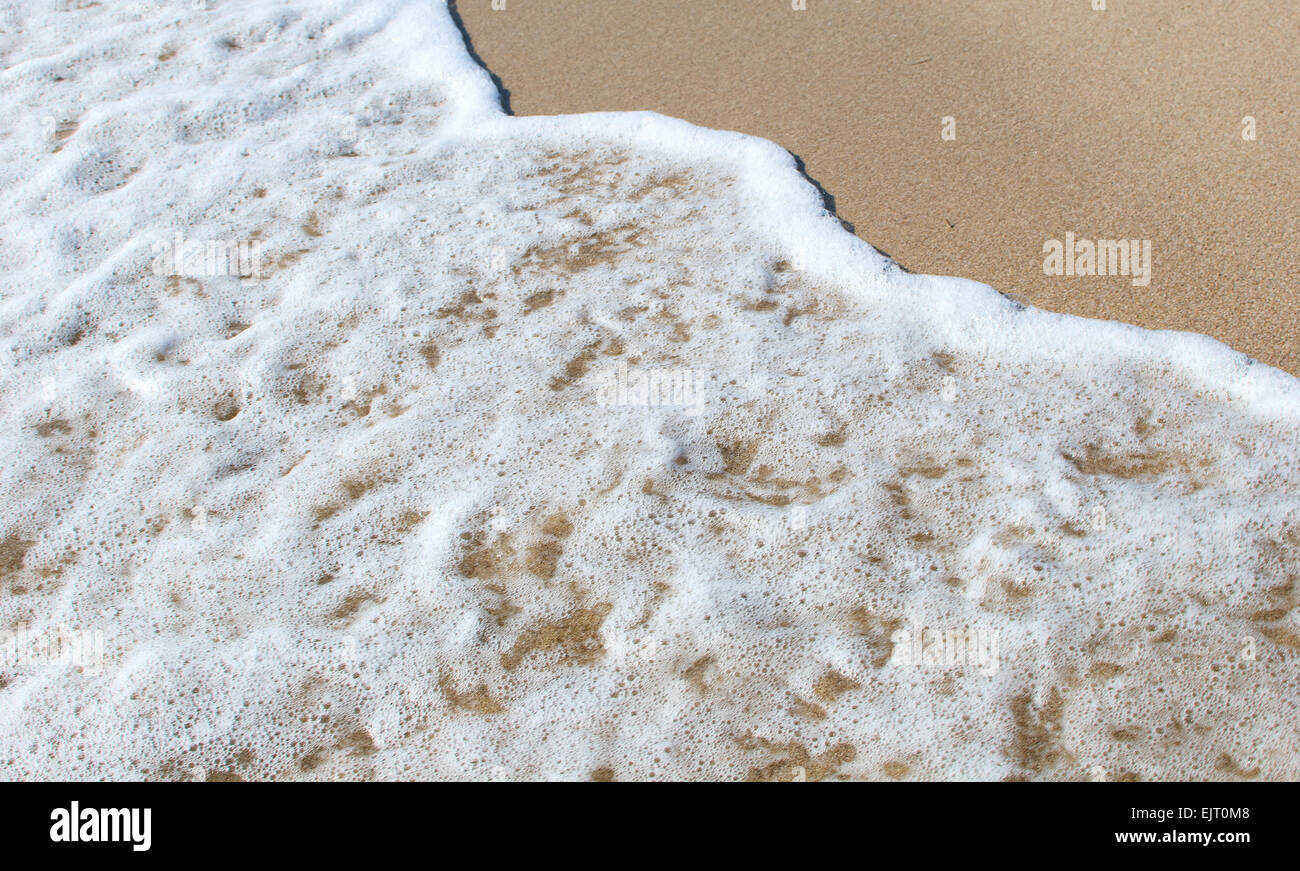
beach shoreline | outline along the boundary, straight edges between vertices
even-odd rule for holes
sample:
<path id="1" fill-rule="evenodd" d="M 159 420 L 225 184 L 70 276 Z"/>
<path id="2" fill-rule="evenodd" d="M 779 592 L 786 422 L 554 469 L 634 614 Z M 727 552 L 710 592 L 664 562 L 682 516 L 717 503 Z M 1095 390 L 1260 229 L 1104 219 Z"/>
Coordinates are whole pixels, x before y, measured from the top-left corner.
<path id="1" fill-rule="evenodd" d="M 1076 315 L 1207 334 L 1266 364 L 1300 374 L 1300 314 L 1293 303 L 1300 284 L 1300 235 L 1294 209 L 1300 189 L 1300 140 L 1296 137 L 1300 51 L 1285 35 L 1300 30 L 1300 10 L 1256 2 L 1234 4 L 1231 16 L 1191 10 L 1171 0 L 1093 10 L 1089 3 L 918 2 L 883 4 L 809 2 L 801 12 L 785 2 L 684 4 L 662 0 L 604 5 L 568 0 L 462 0 L 454 5 L 475 52 L 504 88 L 509 109 L 520 116 L 649 109 L 704 126 L 758 135 L 791 150 L 856 234 L 912 272 L 973 278 L 1032 305 Z M 1134 240 L 1152 247 L 1151 281 L 1137 286 L 1128 274 L 1051 274 L 1046 258 L 1069 235 L 1088 240 Z"/>

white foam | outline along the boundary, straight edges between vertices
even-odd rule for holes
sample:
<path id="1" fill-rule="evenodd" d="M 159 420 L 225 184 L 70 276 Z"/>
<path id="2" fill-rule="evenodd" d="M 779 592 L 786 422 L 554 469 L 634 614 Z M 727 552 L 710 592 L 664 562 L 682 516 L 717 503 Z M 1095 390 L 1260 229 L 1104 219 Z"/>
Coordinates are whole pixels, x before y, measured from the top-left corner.
<path id="1" fill-rule="evenodd" d="M 839 226 L 788 154 L 771 143 L 644 113 L 508 118 L 440 2 L 213 3 L 123 6 L 11 5 L 0 42 L 4 219 L 0 435 L 8 462 L 0 473 L 0 625 L 15 635 L 0 689 L 0 754 L 8 777 L 785 778 L 1295 778 L 1297 768 L 1298 382 L 1207 339 L 1029 310 L 972 281 L 907 274 Z M 153 260 L 177 233 L 190 242 L 259 242 L 260 275 L 157 276 Z M 997 659 L 904 662 L 900 631 L 996 640 Z M 670 385 L 699 385 L 698 404 Z"/>

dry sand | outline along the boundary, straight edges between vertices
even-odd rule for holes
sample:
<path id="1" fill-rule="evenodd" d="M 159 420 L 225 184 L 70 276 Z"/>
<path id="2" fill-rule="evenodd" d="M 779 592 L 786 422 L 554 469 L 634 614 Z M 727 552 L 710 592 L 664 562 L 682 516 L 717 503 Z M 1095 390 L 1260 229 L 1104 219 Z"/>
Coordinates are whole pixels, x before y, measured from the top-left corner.
<path id="1" fill-rule="evenodd" d="M 911 270 L 973 278 L 1044 308 L 1147 326 L 1203 332 L 1269 364 L 1300 374 L 1300 220 L 1300 4 L 1289 0 L 1108 0 L 1106 11 L 1093 11 L 1092 0 L 808 0 L 806 11 L 794 11 L 789 0 L 507 0 L 501 11 L 489 0 L 461 0 L 455 5 L 476 53 L 508 91 L 510 110 L 520 115 L 649 109 L 713 128 L 733 129 L 773 140 L 798 155 L 857 234 Z M 1069 233 L 1087 239 L 1150 239 L 1155 259 L 1151 283 L 1137 288 L 1128 277 L 1058 277 L 1043 275 L 1043 243 Z M 1257 139 L 1243 140 L 1243 117 L 1255 118 Z M 955 119 L 955 140 L 940 138 L 945 115 Z"/>

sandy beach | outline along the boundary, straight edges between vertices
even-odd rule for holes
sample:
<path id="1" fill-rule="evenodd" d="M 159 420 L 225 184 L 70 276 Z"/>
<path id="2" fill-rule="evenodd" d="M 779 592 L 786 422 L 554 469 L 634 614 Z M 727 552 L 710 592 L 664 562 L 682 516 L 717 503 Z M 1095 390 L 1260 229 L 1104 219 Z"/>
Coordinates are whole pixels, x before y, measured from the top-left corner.
<path id="1" fill-rule="evenodd" d="M 1300 4 L 1260 2 L 1111 1 L 1097 12 L 1087 0 L 1060 2 L 941 0 L 878 2 L 811 0 L 798 12 L 785 0 L 590 2 L 586 0 L 510 0 L 500 10 L 489 0 L 460 0 L 455 5 L 478 55 L 504 86 L 517 116 L 650 109 L 702 125 L 769 138 L 797 155 L 857 234 L 913 272 L 969 277 L 1046 309 L 1164 329 L 1203 332 L 1272 366 L 1300 373 L 1300 220 L 1300 75 Z M 1043 273 L 1043 244 L 1070 232 L 1083 239 L 1150 239 L 1154 262 L 1150 284 L 1136 287 L 1127 276 L 1050 276 Z M 1255 119 L 1255 140 L 1242 139 L 1247 115 Z"/>
<path id="2" fill-rule="evenodd" d="M 1300 382 L 1296 370 L 1295 4 L 1086 2 L 725 3 L 384 0 L 236 0 L 194 5 L 12 2 L 0 9 L 0 349 L 0 778 L 29 780 L 874 781 L 1296 781 L 1300 769 Z M 991 801 L 993 833 L 1018 815 Z"/>

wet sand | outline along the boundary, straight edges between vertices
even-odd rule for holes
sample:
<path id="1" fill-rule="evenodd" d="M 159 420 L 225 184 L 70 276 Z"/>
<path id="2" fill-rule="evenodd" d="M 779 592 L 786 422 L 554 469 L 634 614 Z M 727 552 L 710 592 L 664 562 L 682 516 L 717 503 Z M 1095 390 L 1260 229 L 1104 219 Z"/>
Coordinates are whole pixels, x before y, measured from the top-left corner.
<path id="1" fill-rule="evenodd" d="M 1204 332 L 1268 364 L 1300 374 L 1300 74 L 1300 3 L 1107 0 L 1105 11 L 1093 11 L 1091 0 L 1044 2 L 977 0 L 809 1 L 802 12 L 785 0 L 619 0 L 508 0 L 500 10 L 489 0 L 459 0 L 455 7 L 481 61 L 500 79 L 515 115 L 649 109 L 715 128 L 738 130 L 773 140 L 796 154 L 856 233 L 912 271 L 970 277 L 1043 308 L 1157 328 Z M 1151 282 L 1137 287 L 1129 276 L 1045 276 L 1043 245 L 1071 233 L 1082 239 L 1150 239 L 1154 256 Z M 1255 139 L 1243 139 L 1245 116 L 1255 119 Z"/>

